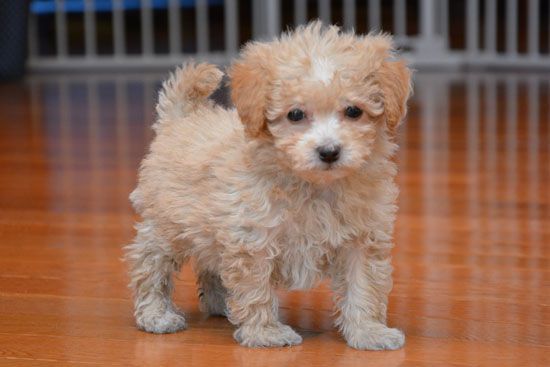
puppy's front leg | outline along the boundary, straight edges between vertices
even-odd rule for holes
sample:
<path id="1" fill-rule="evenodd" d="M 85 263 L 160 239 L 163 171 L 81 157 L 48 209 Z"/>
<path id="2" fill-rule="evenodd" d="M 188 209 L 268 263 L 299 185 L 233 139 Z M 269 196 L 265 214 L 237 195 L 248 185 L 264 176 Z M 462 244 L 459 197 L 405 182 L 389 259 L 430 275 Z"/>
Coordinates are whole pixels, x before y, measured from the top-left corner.
<path id="1" fill-rule="evenodd" d="M 251 253 L 247 251 L 239 251 L 235 252 L 227 251 L 223 256 L 221 277 L 224 285 L 228 291 L 227 305 L 229 313 L 228 319 L 239 328 L 234 332 L 234 337 L 242 346 L 255 347 L 270 347 L 301 344 L 302 338 L 291 327 L 278 322 L 278 299 L 271 282 L 273 267 L 272 258 L 262 251 Z"/>
<path id="2" fill-rule="evenodd" d="M 333 285 L 336 293 L 338 316 L 336 323 L 346 340 L 349 346 L 357 349 L 380 350 L 393 350 L 401 348 L 405 341 L 404 333 L 397 329 L 386 327 L 386 315 L 388 294 L 392 287 L 390 253 L 391 244 L 374 244 L 368 248 L 355 243 L 346 248 L 342 248 L 334 265 L 333 274 Z"/>

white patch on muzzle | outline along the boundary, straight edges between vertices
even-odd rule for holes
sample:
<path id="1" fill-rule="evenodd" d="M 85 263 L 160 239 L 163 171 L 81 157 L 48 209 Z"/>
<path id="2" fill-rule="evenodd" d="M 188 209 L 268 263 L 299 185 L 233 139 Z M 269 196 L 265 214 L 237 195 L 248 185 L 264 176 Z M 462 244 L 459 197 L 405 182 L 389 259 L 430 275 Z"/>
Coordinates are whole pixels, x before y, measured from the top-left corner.
<path id="1" fill-rule="evenodd" d="M 307 146 L 312 148 L 306 152 L 307 159 L 313 167 L 323 164 L 319 158 L 317 148 L 326 147 L 333 147 L 341 144 L 340 137 L 339 138 L 340 123 L 338 117 L 334 114 L 320 118 L 316 118 L 313 122 L 311 128 L 302 137 L 300 142 L 303 147 Z"/>

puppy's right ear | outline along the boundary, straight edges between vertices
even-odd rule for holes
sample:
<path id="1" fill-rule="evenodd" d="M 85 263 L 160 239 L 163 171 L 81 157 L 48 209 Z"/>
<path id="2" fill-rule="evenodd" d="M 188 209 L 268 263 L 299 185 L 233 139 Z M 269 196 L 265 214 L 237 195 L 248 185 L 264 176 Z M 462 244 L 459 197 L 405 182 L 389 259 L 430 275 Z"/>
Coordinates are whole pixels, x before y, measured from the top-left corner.
<path id="1" fill-rule="evenodd" d="M 405 61 L 396 54 L 392 39 L 389 35 L 382 34 L 378 35 L 370 35 L 365 38 L 365 44 L 372 58 L 380 60 L 380 65 L 376 73 L 376 78 L 382 91 L 387 130 L 393 135 L 396 133 L 397 128 L 405 116 L 407 111 L 407 102 L 412 92 L 412 83 L 411 85 L 412 72 Z"/>
<path id="2" fill-rule="evenodd" d="M 266 110 L 269 81 L 271 77 L 272 68 L 269 65 L 270 59 L 268 47 L 264 44 L 258 43 L 251 43 L 246 46 L 241 59 L 236 61 L 231 67 L 229 71 L 231 90 L 231 97 L 244 127 L 246 135 L 250 138 L 258 138 L 270 136 L 267 127 Z"/>

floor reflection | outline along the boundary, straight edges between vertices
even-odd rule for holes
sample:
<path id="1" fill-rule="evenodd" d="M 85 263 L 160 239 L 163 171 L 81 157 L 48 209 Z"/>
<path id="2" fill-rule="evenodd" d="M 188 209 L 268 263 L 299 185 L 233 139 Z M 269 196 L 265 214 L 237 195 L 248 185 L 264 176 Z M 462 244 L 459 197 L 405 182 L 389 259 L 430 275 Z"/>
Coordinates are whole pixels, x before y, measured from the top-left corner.
<path id="1" fill-rule="evenodd" d="M 466 73 L 417 73 L 409 117 L 398 135 L 401 148 L 396 159 L 399 163 L 400 209 L 395 238 L 397 246 L 394 253 L 395 285 L 389 310 L 389 323 L 405 330 L 412 337 L 508 342 L 538 345 L 550 345 L 548 309 L 550 289 L 550 197 L 548 186 L 550 179 L 550 76 L 546 74 Z M 0 169 L 0 225 L 21 229 L 40 225 L 44 234 L 41 241 L 52 248 L 64 277 L 57 277 L 62 294 L 126 299 L 124 266 L 119 263 L 120 245 L 132 238 L 134 217 L 127 198 L 135 183 L 138 165 L 152 137 L 151 124 L 154 118 L 154 105 L 162 74 L 100 74 L 59 76 L 38 75 L 29 78 L 24 84 L 0 86 L 0 157 L 3 163 Z M 321 332 L 332 329 L 331 319 L 332 305 L 327 286 L 308 292 L 281 292 L 281 317 L 311 335 L 312 344 L 326 337 Z M 178 303 L 196 315 L 193 274 L 186 268 L 177 284 L 185 289 L 176 296 Z M 34 241 L 35 237 L 24 238 L 12 230 L 0 250 L 6 253 L 8 246 Z M 157 360 L 159 355 L 148 347 L 148 340 L 135 345 L 138 358 Z M 276 364 L 283 365 L 301 359 L 291 352 L 277 355 Z M 236 361 L 256 360 L 256 354 L 237 351 L 232 357 Z M 103 268 L 92 280 L 85 270 Z M 16 272 L 19 268 L 6 260 L 4 265 Z M 219 92 L 216 97 L 223 102 L 227 96 Z M 204 325 L 198 316 L 191 324 Z M 69 318 L 67 328 L 73 327 L 75 320 Z M 73 305 L 66 303 L 68 314 Z"/>
<path id="2" fill-rule="evenodd" d="M 540 323 L 545 317 L 542 302 L 548 301 L 548 292 L 541 294 L 541 289 L 549 290 L 548 258 L 550 233 L 545 223 L 550 219 L 548 191 L 540 186 L 549 179 L 548 151 L 550 111 L 547 105 L 550 99 L 548 77 L 536 75 L 478 74 L 444 76 L 438 75 L 418 75 L 412 110 L 416 109 L 419 116 L 412 115 L 402 131 L 403 149 L 399 152 L 401 194 L 400 199 L 400 214 L 396 234 L 395 264 L 397 285 L 393 297 L 394 320 L 412 325 L 421 334 L 427 330 L 438 331 L 438 336 L 451 337 L 459 328 L 461 336 L 486 341 L 535 341 L 546 333 Z M 422 316 L 418 324 L 410 320 L 411 309 Z M 530 316 L 518 321 L 518 313 Z"/>

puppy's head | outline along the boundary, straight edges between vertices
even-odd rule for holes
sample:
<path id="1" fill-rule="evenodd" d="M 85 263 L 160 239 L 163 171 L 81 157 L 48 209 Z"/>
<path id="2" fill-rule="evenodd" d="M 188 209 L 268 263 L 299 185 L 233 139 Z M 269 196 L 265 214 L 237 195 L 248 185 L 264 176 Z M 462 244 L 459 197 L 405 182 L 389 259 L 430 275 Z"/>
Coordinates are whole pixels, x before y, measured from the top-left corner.
<path id="1" fill-rule="evenodd" d="M 391 37 L 384 35 L 370 35 L 361 37 L 342 32 L 336 27 L 323 28 L 318 21 L 269 43 L 251 43 L 246 46 L 240 59 L 233 64 L 230 70 L 232 97 L 249 139 L 262 139 L 272 145 L 281 161 L 302 177 L 325 181 L 346 176 L 358 170 L 366 164 L 381 140 L 391 138 L 406 112 L 406 104 L 411 88 L 411 73 L 404 62 L 395 58 Z"/>

